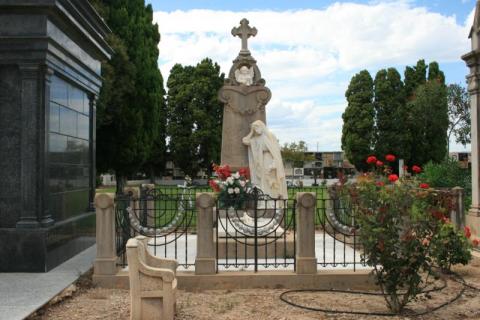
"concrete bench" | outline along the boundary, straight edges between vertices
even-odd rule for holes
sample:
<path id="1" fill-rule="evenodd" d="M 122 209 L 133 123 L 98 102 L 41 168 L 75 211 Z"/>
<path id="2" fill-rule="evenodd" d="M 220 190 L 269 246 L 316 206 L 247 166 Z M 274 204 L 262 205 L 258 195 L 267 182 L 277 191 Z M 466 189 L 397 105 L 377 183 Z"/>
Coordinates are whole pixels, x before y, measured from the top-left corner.
<path id="1" fill-rule="evenodd" d="M 129 274 L 131 303 L 131 320 L 169 320 L 174 319 L 176 299 L 177 281 L 175 276 L 178 264 L 175 260 L 158 258 L 152 255 L 148 251 L 148 238 L 141 236 L 127 240 L 127 254 Z"/>

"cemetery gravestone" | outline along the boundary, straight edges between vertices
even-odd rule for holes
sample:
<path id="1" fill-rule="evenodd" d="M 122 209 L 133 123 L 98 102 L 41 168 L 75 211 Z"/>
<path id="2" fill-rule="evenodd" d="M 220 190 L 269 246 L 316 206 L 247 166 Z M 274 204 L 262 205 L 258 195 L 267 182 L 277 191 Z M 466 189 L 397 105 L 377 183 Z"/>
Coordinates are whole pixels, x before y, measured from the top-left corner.
<path id="1" fill-rule="evenodd" d="M 255 60 L 252 56 L 248 48 L 248 38 L 257 34 L 257 29 L 249 26 L 248 20 L 244 19 L 240 22 L 240 27 L 232 28 L 232 35 L 242 38 L 242 47 L 238 56 L 234 61 L 224 85 L 219 92 L 219 98 L 224 104 L 221 157 L 221 163 L 224 165 L 229 165 L 233 170 L 237 170 L 242 167 L 248 167 L 248 155 L 247 148 L 242 142 L 242 138 L 246 136 L 250 131 L 250 126 L 254 121 L 259 120 L 266 124 L 266 116 L 265 107 L 271 98 L 271 91 L 265 85 L 265 80 L 261 78 L 261 74 Z"/>

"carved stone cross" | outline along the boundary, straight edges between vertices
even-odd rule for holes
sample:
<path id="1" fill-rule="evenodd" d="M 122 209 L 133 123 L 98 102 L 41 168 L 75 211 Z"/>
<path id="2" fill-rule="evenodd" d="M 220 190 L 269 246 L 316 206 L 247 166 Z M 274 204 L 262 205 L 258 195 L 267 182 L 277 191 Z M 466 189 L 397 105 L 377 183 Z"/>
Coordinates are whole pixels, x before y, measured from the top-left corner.
<path id="1" fill-rule="evenodd" d="M 253 28 L 249 26 L 249 21 L 245 18 L 240 21 L 240 27 L 234 27 L 232 30 L 232 35 L 240 37 L 242 41 L 242 47 L 241 52 L 249 52 L 248 47 L 248 38 L 252 36 L 256 36 L 257 32 L 257 30 L 254 26 Z"/>

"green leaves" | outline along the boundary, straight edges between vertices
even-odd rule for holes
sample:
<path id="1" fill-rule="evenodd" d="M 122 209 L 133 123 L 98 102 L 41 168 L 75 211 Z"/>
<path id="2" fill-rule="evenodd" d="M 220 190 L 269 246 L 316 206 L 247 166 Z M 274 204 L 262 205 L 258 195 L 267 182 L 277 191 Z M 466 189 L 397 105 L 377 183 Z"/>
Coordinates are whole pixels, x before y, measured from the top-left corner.
<path id="1" fill-rule="evenodd" d="M 219 162 L 221 143 L 221 133 L 223 114 L 223 107 L 216 96 L 224 81 L 224 74 L 220 72 L 220 66 L 209 59 L 204 59 L 194 67 L 177 64 L 172 68 L 167 84 L 168 88 L 167 104 L 168 121 L 167 131 L 170 138 L 169 151 L 173 161 L 187 174 L 194 177 L 201 167 L 210 169 L 212 163 Z"/>
<path id="2" fill-rule="evenodd" d="M 343 115 L 342 148 L 350 162 L 359 170 L 364 171 L 368 168 L 363 160 L 370 154 L 395 154 L 409 165 L 422 165 L 430 161 L 439 162 L 443 160 L 447 152 L 447 130 L 449 125 L 445 76 L 435 61 L 427 65 L 424 60 L 419 60 L 414 67 L 407 66 L 405 70 L 405 77 L 403 81 L 398 71 L 394 68 L 385 69 L 378 71 L 373 82 L 368 71 L 364 70 L 353 77 L 346 92 L 348 105 Z M 461 141 L 467 141 L 467 127 L 460 124 L 456 133 Z"/>

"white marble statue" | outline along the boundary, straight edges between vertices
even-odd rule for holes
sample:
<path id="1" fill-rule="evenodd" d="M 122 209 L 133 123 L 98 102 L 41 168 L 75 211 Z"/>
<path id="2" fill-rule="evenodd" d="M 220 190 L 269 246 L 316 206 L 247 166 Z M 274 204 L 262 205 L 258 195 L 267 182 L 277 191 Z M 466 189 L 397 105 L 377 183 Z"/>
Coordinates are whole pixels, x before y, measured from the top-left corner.
<path id="1" fill-rule="evenodd" d="M 281 154 L 280 146 L 274 134 L 269 131 L 265 124 L 259 119 L 251 124 L 251 132 L 242 140 L 244 144 L 248 146 L 248 151 L 249 165 L 251 173 L 251 183 L 261 189 L 264 193 L 269 195 L 273 198 L 277 198 L 288 199 L 287 187 L 286 183 L 285 172 Z"/>
<path id="2" fill-rule="evenodd" d="M 247 86 L 253 85 L 254 73 L 253 67 L 242 66 L 242 67 L 236 70 L 235 71 L 235 78 L 237 82 L 243 84 Z"/>

